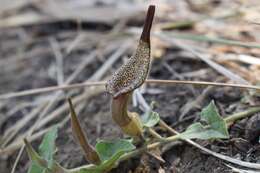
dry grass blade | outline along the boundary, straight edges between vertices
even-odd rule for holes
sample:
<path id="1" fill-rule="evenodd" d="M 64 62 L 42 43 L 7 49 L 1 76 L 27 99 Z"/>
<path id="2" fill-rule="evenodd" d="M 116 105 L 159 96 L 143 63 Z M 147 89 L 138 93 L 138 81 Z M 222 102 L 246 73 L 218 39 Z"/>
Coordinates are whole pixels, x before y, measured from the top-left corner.
<path id="1" fill-rule="evenodd" d="M 223 75 L 227 77 L 233 81 L 242 84 L 250 84 L 250 83 L 241 77 L 232 72 L 223 66 L 220 65 L 211 60 L 198 52 L 194 50 L 190 47 L 186 45 L 182 44 L 181 43 L 171 39 L 166 35 L 161 33 L 154 34 L 164 40 L 181 48 L 182 49 L 187 51 L 191 53 L 195 56 L 197 57 L 206 63 L 218 72 Z"/>
<path id="2" fill-rule="evenodd" d="M 105 85 L 105 81 L 100 81 L 102 82 L 87 82 L 74 84 L 68 85 L 54 86 L 50 87 L 40 88 L 28 90 L 17 92 L 10 93 L 2 95 L 0 95 L 0 99 L 7 99 L 16 97 L 20 97 L 25 96 L 37 94 L 49 92 L 60 90 L 65 90 L 72 89 L 81 88 L 89 86 L 94 86 Z"/>
<path id="3" fill-rule="evenodd" d="M 187 103 L 183 105 L 180 110 L 181 113 L 179 117 L 179 121 L 183 120 L 183 119 L 188 112 L 189 114 L 189 111 L 195 108 L 201 108 L 202 103 L 208 95 L 210 92 L 211 91 L 212 91 L 214 87 L 213 86 L 209 86 L 205 88 L 200 95 L 197 96 L 195 100 L 191 99 L 193 100 L 186 102 Z"/>
<path id="4" fill-rule="evenodd" d="M 259 66 L 260 64 L 260 59 L 256 57 L 250 55 L 242 54 L 236 55 L 238 54 L 234 54 L 228 53 L 230 54 L 222 54 L 221 57 L 217 57 L 221 60 L 227 60 L 238 61 L 248 64 L 252 65 L 256 65 Z"/>
<path id="5" fill-rule="evenodd" d="M 80 33 L 79 33 L 75 39 L 71 42 L 72 43 L 68 45 L 68 48 L 67 46 L 65 53 L 66 51 L 66 55 L 70 54 L 73 50 L 76 46 L 77 47 L 80 42 L 84 39 L 84 35 Z"/>
<path id="6" fill-rule="evenodd" d="M 51 38 L 50 37 L 49 41 L 54 53 L 56 61 L 56 66 L 57 80 L 59 85 L 62 85 L 60 84 L 64 83 L 63 61 L 64 58 L 61 51 L 60 46 L 56 40 L 57 39 Z"/>
<path id="7" fill-rule="evenodd" d="M 233 172 L 242 173 L 259 173 L 259 171 L 249 170 L 247 170 L 236 168 L 230 165 L 226 164 L 225 165 L 230 168 L 231 168 Z"/>
<path id="8" fill-rule="evenodd" d="M 41 12 L 49 15 L 41 15 L 37 13 L 33 12 L 27 12 L 27 11 L 20 13 L 16 13 L 10 17 L 3 18 L 0 22 L 0 28 L 4 28 L 17 27 L 28 25 L 36 25 L 49 22 L 68 21 L 72 21 L 76 19 L 83 21 L 86 23 L 91 22 L 93 23 L 93 21 L 98 24 L 103 24 L 110 25 L 114 24 L 117 20 L 127 20 L 125 19 L 136 17 L 136 15 L 143 11 L 143 8 L 139 5 L 132 5 L 129 11 L 123 8 L 111 6 L 93 6 L 90 8 L 85 8 L 79 7 L 69 4 L 65 1 L 61 1 L 57 2 L 53 1 L 43 1 L 45 2 L 38 5 L 34 3 Z M 13 4 L 13 2 L 8 4 Z M 28 0 L 21 0 L 26 1 Z M 40 0 L 33 0 L 38 1 Z M 21 7 L 21 5 L 18 6 Z M 3 10 L 0 13 L 1 14 Z M 2 5 L 0 8 L 1 9 Z"/>
<path id="9" fill-rule="evenodd" d="M 131 40 L 127 40 L 126 42 L 121 45 L 115 53 L 111 55 L 107 61 L 98 69 L 92 77 L 87 80 L 91 81 L 94 80 L 101 79 L 109 69 L 123 54 L 131 47 L 132 43 L 132 41 Z"/>
<path id="10" fill-rule="evenodd" d="M 254 89 L 258 91 L 260 91 L 260 87 L 253 85 L 236 84 L 220 83 L 215 82 L 199 81 L 189 81 L 173 80 L 160 80 L 154 79 L 150 79 L 145 82 L 150 83 L 170 84 L 188 84 L 202 86 L 210 86 L 227 87 L 234 87 L 248 89 Z"/>
<path id="11" fill-rule="evenodd" d="M 260 47 L 260 45 L 256 43 L 249 42 L 245 42 L 233 40 L 225 39 L 221 38 L 217 38 L 205 36 L 200 35 L 188 34 L 183 34 L 170 32 L 164 31 L 167 36 L 173 37 L 177 39 L 191 40 L 201 42 L 207 42 L 219 44 L 234 46 L 250 48 L 255 48 L 259 49 Z"/>
<path id="12" fill-rule="evenodd" d="M 81 127 L 75 111 L 73 105 L 72 101 L 69 97 L 68 99 L 69 105 L 70 106 L 71 118 L 71 125 L 73 134 L 76 139 L 77 140 L 84 151 L 85 152 L 85 156 L 86 160 L 87 160 L 91 163 L 99 164 L 100 160 L 96 152 L 92 146 L 91 146 L 87 140 L 87 138 L 83 131 Z"/>
<path id="13" fill-rule="evenodd" d="M 78 83 L 69 85 L 57 86 L 47 87 L 34 89 L 17 92 L 9 93 L 1 95 L 0 96 L 0 100 L 10 99 L 12 98 L 25 96 L 55 91 L 60 90 L 66 90 L 80 88 L 95 86 L 104 86 L 106 83 L 106 81 L 96 81 L 98 82 L 92 81 L 87 81 L 83 83 Z M 194 85 L 203 86 L 208 86 L 227 87 L 233 87 L 245 89 L 253 89 L 259 91 L 260 91 L 260 87 L 253 85 L 234 84 L 224 83 L 213 82 L 201 81 L 194 81 L 174 80 L 165 80 L 153 79 L 149 79 L 145 81 L 146 83 L 155 84 L 163 84 L 167 85 L 182 84 Z M 102 74 L 104 74 L 103 71 Z M 100 75 L 101 74 L 97 75 L 100 76 Z"/>
<path id="14" fill-rule="evenodd" d="M 3 137 L 3 142 L 2 147 L 5 147 L 10 141 L 19 131 L 21 129 L 31 120 L 36 116 L 37 116 L 38 113 L 43 110 L 43 109 L 46 105 L 44 104 L 42 105 L 41 105 L 37 108 L 35 109 L 27 115 L 26 116 L 25 118 L 21 119 L 21 121 L 19 121 L 12 126 L 8 129 L 6 131 Z"/>

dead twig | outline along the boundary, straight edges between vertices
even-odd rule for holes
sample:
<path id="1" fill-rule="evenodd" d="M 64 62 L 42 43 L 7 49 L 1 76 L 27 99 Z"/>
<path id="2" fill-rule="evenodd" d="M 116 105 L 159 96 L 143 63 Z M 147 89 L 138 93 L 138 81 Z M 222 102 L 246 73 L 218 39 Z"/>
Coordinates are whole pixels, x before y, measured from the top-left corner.
<path id="1" fill-rule="evenodd" d="M 56 67 L 57 77 L 57 81 L 58 85 L 62 85 L 60 84 L 64 83 L 63 65 L 63 58 L 64 58 L 61 52 L 60 47 L 58 43 L 55 38 L 50 38 L 49 41 L 54 53 L 56 60 L 56 64 L 57 62 Z"/>
<path id="2" fill-rule="evenodd" d="M 13 98 L 43 93 L 48 92 L 50 92 L 60 90 L 68 90 L 72 89 L 88 87 L 93 86 L 104 86 L 106 82 L 106 81 L 87 81 L 83 83 L 79 83 L 68 85 L 56 86 L 40 88 L 28 90 L 17 92 L 9 93 L 1 95 L 0 96 L 0 100 L 4 100 Z M 244 89 L 253 89 L 259 91 L 260 91 L 260 87 L 253 85 L 236 84 L 222 83 L 215 82 L 201 81 L 195 81 L 175 80 L 167 80 L 151 79 L 147 79 L 145 82 L 149 84 L 159 84 L 170 85 L 183 84 L 188 85 L 203 86 L 207 86 L 226 87 L 234 87 Z"/>

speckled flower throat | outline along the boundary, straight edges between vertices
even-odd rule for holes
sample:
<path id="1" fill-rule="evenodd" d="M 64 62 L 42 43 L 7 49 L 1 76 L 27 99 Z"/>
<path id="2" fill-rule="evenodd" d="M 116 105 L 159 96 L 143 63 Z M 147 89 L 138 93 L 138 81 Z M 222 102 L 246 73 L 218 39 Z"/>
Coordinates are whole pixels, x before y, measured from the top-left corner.
<path id="1" fill-rule="evenodd" d="M 147 14 L 140 39 L 136 50 L 132 57 L 114 73 L 111 79 L 107 82 L 106 86 L 107 92 L 111 94 L 113 98 L 112 97 L 111 111 L 113 120 L 114 120 L 124 133 L 131 136 L 136 137 L 142 138 L 143 134 L 142 124 L 140 122 L 139 115 L 134 112 L 129 112 L 127 109 L 128 101 L 131 96 L 133 91 L 144 83 L 146 78 L 147 78 L 150 64 L 150 33 L 154 15 L 155 11 L 155 6 L 151 5 L 148 9 Z"/>
<path id="2" fill-rule="evenodd" d="M 116 97 L 121 94 L 126 93 L 133 90 L 137 88 L 143 84 L 148 74 L 150 62 L 150 49 L 149 44 L 141 40 L 140 40 L 136 51 L 134 55 L 129 59 L 127 63 L 120 67 L 118 71 L 116 71 L 112 77 L 107 83 L 107 91 L 115 97 Z"/>

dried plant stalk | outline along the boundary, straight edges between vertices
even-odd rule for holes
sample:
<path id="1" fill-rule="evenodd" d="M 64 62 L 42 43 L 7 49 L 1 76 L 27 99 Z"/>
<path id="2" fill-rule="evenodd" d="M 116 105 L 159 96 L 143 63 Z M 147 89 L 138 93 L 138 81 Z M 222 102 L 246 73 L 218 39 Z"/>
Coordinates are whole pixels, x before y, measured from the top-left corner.
<path id="1" fill-rule="evenodd" d="M 74 109 L 73 106 L 71 99 L 69 97 L 68 101 L 70 106 L 71 116 L 71 123 L 72 131 L 74 136 L 77 140 L 82 148 L 84 152 L 86 160 L 91 163 L 95 164 L 99 164 L 100 163 L 100 159 L 98 155 L 93 146 L 91 146 L 87 139 L 87 138 L 83 131 L 81 127 L 78 119 Z"/>

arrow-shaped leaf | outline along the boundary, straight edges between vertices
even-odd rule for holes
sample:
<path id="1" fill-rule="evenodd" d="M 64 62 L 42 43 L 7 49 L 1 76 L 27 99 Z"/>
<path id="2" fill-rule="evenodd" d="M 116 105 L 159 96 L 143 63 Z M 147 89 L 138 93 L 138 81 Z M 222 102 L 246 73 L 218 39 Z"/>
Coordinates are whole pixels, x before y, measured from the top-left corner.
<path id="1" fill-rule="evenodd" d="M 24 140 L 27 152 L 32 162 L 32 163 L 28 171 L 28 173 L 37 173 L 54 172 L 50 170 L 56 169 L 54 170 L 61 169 L 58 164 L 53 160 L 53 156 L 56 150 L 55 141 L 57 137 L 57 128 L 55 125 L 50 131 L 46 133 L 44 137 L 42 142 L 39 147 L 39 154 L 35 151 L 29 142 L 25 139 Z"/>
<path id="2" fill-rule="evenodd" d="M 160 120 L 159 114 L 158 113 L 151 110 L 147 111 L 142 117 L 142 122 L 145 127 L 152 127 L 156 125 Z"/>
<path id="3" fill-rule="evenodd" d="M 98 165 L 94 165 L 90 167 L 92 168 L 83 168 L 79 170 L 71 172 L 69 173 L 104 173 L 109 171 L 116 166 L 116 164 L 120 157 L 126 153 L 135 149 L 135 146 L 133 145 L 131 140 L 121 139 L 117 139 L 119 140 L 111 141 L 107 141 L 103 140 L 99 141 L 96 145 L 96 150 L 102 162 Z"/>
<path id="4" fill-rule="evenodd" d="M 180 134 L 179 137 L 185 139 L 191 139 L 195 138 L 200 139 L 208 139 L 225 138 L 229 138 L 229 134 L 228 134 L 226 122 L 222 118 L 219 114 L 217 109 L 213 101 L 207 106 L 207 107 L 202 110 L 201 115 L 201 120 L 206 122 L 207 124 L 208 125 L 203 125 L 200 123 L 195 123 L 189 126 L 186 130 L 186 131 Z"/>

